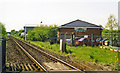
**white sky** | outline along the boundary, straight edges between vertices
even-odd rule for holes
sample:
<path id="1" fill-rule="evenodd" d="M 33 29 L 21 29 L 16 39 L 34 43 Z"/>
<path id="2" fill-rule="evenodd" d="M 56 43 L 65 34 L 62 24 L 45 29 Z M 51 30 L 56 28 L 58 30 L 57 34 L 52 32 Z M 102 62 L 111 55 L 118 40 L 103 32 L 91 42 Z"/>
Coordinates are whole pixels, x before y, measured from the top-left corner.
<path id="1" fill-rule="evenodd" d="M 23 29 L 23 25 L 24 26 L 27 24 L 40 24 L 41 20 L 43 23 L 41 24 L 48 24 L 46 25 L 52 24 L 56 24 L 61 25 L 69 22 L 78 19 L 92 23 L 99 25 L 100 24 L 104 26 L 107 22 L 107 20 L 110 14 L 114 14 L 118 19 L 118 1 L 120 0 L 0 0 L 0 22 L 1 22 L 6 25 L 5 26 L 7 30 L 7 31 L 11 31 L 13 29 L 18 30 Z"/>

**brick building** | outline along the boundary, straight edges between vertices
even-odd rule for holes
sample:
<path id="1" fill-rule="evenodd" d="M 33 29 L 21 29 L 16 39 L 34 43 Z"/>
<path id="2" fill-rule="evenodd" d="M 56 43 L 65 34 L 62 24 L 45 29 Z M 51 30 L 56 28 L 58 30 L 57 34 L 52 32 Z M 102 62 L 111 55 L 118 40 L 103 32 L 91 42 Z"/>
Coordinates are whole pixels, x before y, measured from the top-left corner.
<path id="1" fill-rule="evenodd" d="M 88 36 L 86 37 L 91 38 L 92 35 L 94 40 L 95 39 L 101 37 L 102 29 L 104 29 L 99 26 L 85 21 L 80 20 L 76 20 L 71 22 L 70 22 L 60 26 L 59 31 L 57 35 L 58 39 L 63 39 L 65 37 L 67 39 L 71 39 L 73 35 L 76 37 L 83 37 Z"/>

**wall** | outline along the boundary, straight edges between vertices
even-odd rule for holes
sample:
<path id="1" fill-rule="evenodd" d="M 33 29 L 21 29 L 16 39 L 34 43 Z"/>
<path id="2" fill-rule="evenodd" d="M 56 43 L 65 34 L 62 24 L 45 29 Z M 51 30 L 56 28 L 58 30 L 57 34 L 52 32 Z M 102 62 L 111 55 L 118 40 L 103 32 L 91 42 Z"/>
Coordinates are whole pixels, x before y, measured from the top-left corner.
<path id="1" fill-rule="evenodd" d="M 91 37 L 91 34 L 94 34 L 94 39 L 99 38 L 97 37 L 101 37 L 101 32 L 103 31 L 97 28 L 96 29 L 94 28 L 95 29 L 91 28 L 87 28 L 87 31 L 85 32 L 75 32 L 76 37 L 77 36 L 81 36 L 84 37 L 84 35 L 90 35 Z M 70 39 L 72 36 L 73 31 L 74 33 L 74 28 L 60 28 L 59 37 L 58 35 L 59 39 L 64 37 L 65 33 L 66 35 L 66 39 Z"/>

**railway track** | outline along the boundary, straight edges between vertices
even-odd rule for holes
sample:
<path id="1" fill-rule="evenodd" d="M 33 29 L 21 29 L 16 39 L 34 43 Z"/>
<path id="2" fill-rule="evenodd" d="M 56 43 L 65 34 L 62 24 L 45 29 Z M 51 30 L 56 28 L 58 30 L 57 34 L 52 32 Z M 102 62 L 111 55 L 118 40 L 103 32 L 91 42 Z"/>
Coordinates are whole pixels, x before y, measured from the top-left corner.
<path id="1" fill-rule="evenodd" d="M 40 71 L 40 68 L 36 66 L 36 64 L 22 63 L 16 64 L 18 63 L 6 63 L 6 72 L 15 72 L 28 71 Z"/>
<path id="2" fill-rule="evenodd" d="M 62 71 L 66 70 L 69 71 L 67 70 L 72 71 L 78 71 L 82 73 L 83 73 L 85 72 L 81 70 L 62 60 L 57 58 L 58 57 L 52 56 L 54 55 L 49 54 L 46 52 L 40 49 L 39 49 L 36 47 L 26 42 L 16 38 L 10 36 L 9 38 L 13 40 L 19 47 L 24 53 L 28 58 L 29 56 L 29 59 L 33 62 L 35 63 L 31 66 L 35 66 L 37 69 L 34 69 L 38 71 L 43 71 L 48 73 L 50 71 Z M 30 64 L 20 64 L 21 68 L 22 67 L 24 66 L 24 70 L 29 70 L 31 69 L 27 67 L 29 67 L 28 65 Z M 13 66 L 16 66 L 16 64 L 11 65 L 10 63 L 10 65 L 13 70 L 17 70 L 18 69 L 13 69 Z M 31 71 L 33 71 L 32 69 Z M 34 67 L 31 67 L 32 68 Z"/>
<path id="3" fill-rule="evenodd" d="M 18 46 L 17 45 L 13 40 L 9 39 L 7 39 L 7 45 L 8 45 L 6 49 L 6 56 L 7 54 L 6 59 L 6 72 L 13 72 L 14 70 L 14 72 L 29 71 L 42 71 L 41 68 L 32 61 L 31 62 L 30 58 L 28 58 L 26 54 L 22 51 L 20 47 Z"/>

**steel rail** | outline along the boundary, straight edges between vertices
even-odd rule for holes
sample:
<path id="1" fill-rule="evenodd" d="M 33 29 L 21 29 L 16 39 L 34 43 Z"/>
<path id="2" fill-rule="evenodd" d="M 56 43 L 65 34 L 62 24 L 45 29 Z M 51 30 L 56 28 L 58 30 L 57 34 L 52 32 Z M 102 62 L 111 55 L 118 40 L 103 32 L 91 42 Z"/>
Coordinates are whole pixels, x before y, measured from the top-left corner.
<path id="1" fill-rule="evenodd" d="M 79 69 L 74 66 L 73 66 L 62 60 L 57 58 L 57 57 L 51 55 L 39 49 L 36 49 L 38 48 L 30 44 L 26 43 L 26 42 L 19 39 L 15 38 L 16 39 L 29 46 L 30 46 L 40 52 L 56 60 L 70 67 L 79 71 L 83 73 L 85 73 L 85 72 Z"/>
<path id="2" fill-rule="evenodd" d="M 36 62 L 38 61 L 34 59 L 23 47 L 14 40 L 13 40 L 21 49 L 32 61 L 36 64 L 38 64 L 36 65 L 44 71 L 48 73 L 50 73 L 38 62 Z"/>

